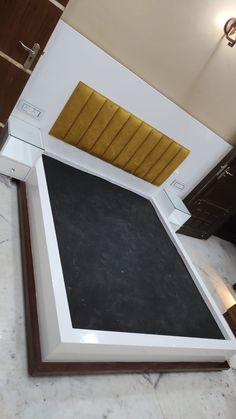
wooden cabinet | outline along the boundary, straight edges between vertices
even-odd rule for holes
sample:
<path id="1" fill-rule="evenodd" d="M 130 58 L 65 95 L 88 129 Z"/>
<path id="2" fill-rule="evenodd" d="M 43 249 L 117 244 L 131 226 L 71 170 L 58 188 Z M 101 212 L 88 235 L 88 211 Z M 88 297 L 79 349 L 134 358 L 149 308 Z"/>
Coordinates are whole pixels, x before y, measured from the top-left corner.
<path id="1" fill-rule="evenodd" d="M 236 244 L 236 214 L 234 214 L 231 218 L 222 225 L 214 234 L 214 235 L 219 237 L 234 244 Z"/>
<path id="2" fill-rule="evenodd" d="M 200 183 L 185 199 L 184 202 L 191 214 L 191 218 L 177 231 L 179 233 L 198 238 L 206 239 L 213 234 L 227 221 L 236 213 L 236 151 L 233 149 Z"/>

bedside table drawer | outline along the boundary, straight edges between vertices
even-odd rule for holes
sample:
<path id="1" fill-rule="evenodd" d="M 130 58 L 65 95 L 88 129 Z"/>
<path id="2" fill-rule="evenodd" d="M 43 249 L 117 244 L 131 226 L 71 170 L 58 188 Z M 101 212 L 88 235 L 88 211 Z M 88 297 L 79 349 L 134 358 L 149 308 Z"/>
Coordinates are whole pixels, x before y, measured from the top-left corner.
<path id="1" fill-rule="evenodd" d="M 13 178 L 19 179 L 20 180 L 24 180 L 30 170 L 30 167 L 19 163 L 5 157 L 1 156 L 0 157 L 0 173 L 4 174 Z"/>

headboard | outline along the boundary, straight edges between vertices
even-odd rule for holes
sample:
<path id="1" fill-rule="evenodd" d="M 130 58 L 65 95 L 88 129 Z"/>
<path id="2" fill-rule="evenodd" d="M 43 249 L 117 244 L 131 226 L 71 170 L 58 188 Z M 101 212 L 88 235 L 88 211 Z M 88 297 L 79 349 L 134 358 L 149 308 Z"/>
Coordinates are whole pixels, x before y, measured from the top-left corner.
<path id="1" fill-rule="evenodd" d="M 69 99 L 50 131 L 51 135 L 85 151 L 134 175 L 158 186 L 162 184 L 184 160 L 189 153 L 189 150 L 118 105 L 82 82 L 80 82 L 75 89 Z"/>

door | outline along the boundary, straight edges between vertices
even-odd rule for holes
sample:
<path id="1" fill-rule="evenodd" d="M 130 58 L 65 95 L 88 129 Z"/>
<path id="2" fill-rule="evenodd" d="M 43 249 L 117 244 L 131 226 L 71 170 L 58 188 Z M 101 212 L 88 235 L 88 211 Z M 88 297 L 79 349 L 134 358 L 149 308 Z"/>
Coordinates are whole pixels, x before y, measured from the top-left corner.
<path id="1" fill-rule="evenodd" d="M 0 128 L 3 128 L 20 95 L 32 72 L 40 56 L 43 52 L 47 42 L 55 27 L 68 1 L 69 0 L 0 0 Z"/>
<path id="2" fill-rule="evenodd" d="M 184 201 L 192 216 L 178 231 L 179 233 L 198 238 L 206 239 L 215 232 L 229 219 L 236 213 L 236 150 L 234 149 L 210 172 L 190 194 L 186 197 Z"/>

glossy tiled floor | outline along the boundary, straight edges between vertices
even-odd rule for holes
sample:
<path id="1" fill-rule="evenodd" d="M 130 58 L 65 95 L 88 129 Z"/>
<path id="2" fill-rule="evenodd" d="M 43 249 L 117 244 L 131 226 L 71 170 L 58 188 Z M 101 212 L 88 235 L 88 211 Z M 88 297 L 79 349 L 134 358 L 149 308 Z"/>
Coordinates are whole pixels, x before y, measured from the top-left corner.
<path id="1" fill-rule="evenodd" d="M 232 370 L 213 373 L 160 374 L 102 376 L 92 377 L 34 378 L 28 377 L 26 365 L 26 350 L 23 309 L 21 265 L 16 186 L 8 184 L 6 178 L 1 178 L 7 183 L 0 183 L 0 352 L 1 356 L 0 373 L 0 419 L 20 418 L 25 419 L 128 419 L 209 419 L 213 418 L 234 419 L 236 410 L 236 372 Z M 206 276 L 210 276 L 210 269 L 227 282 L 234 282 L 235 262 L 236 251 L 234 246 L 213 238 L 206 244 L 183 236 L 182 241 L 198 267 L 207 272 Z"/>
<path id="2" fill-rule="evenodd" d="M 194 239 L 190 237 L 179 235 L 179 238 L 189 254 L 199 273 L 203 279 L 208 289 L 214 298 L 221 312 L 223 313 L 236 302 L 236 294 L 232 287 L 233 284 L 236 283 L 236 246 L 228 242 L 213 236 L 206 241 L 202 240 Z"/>

